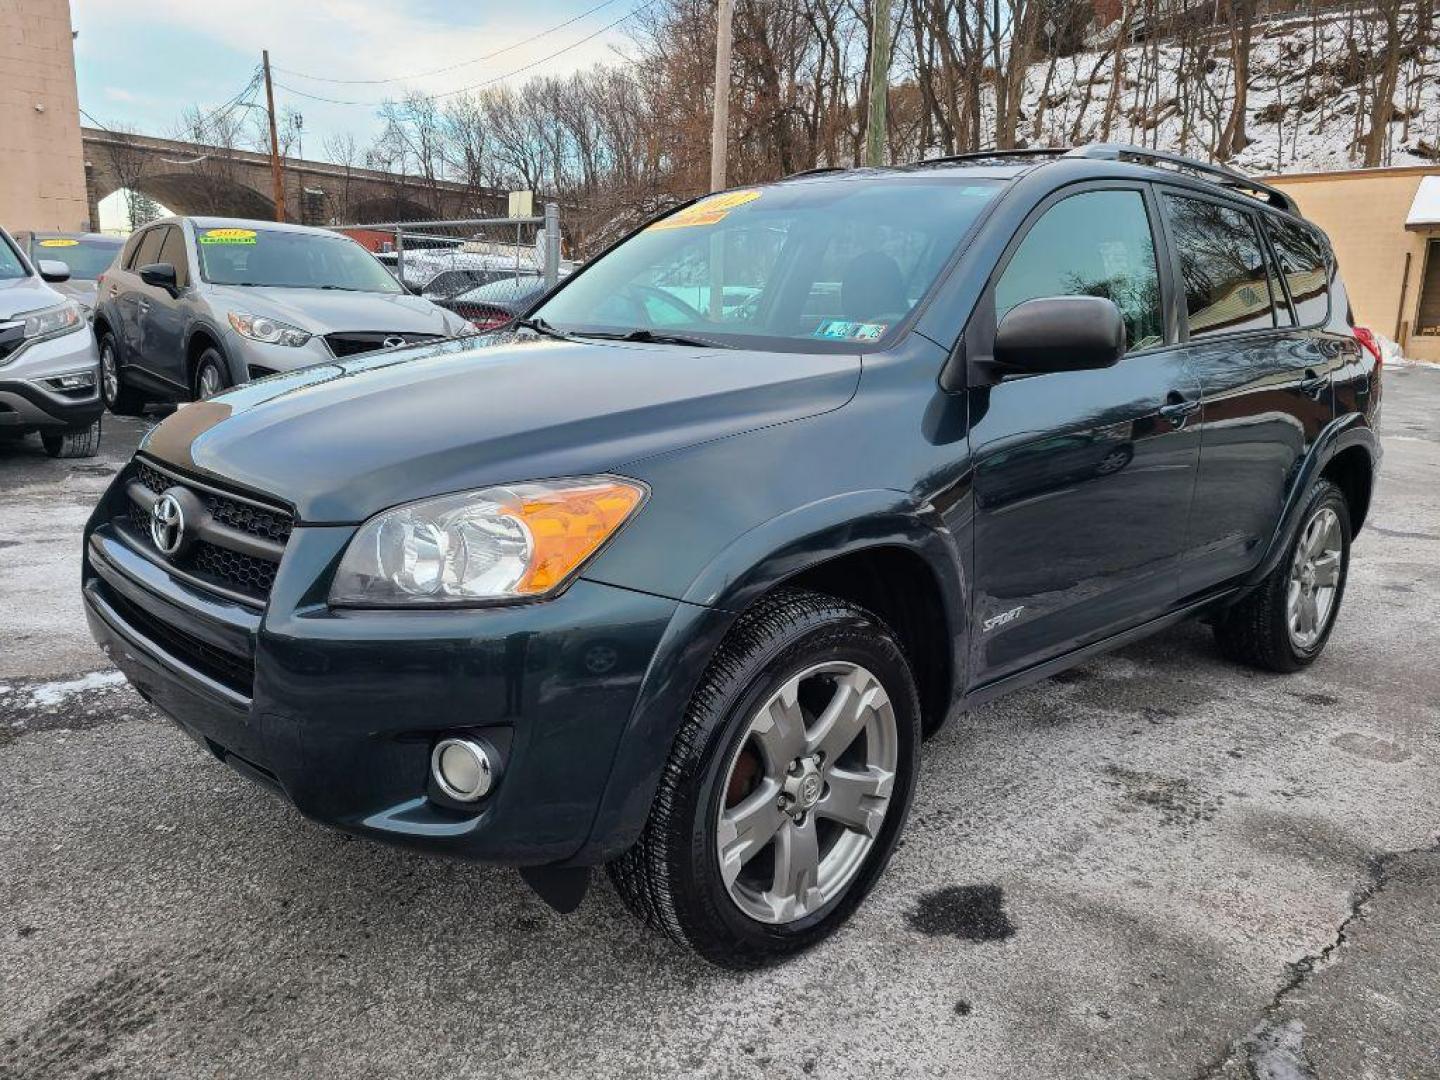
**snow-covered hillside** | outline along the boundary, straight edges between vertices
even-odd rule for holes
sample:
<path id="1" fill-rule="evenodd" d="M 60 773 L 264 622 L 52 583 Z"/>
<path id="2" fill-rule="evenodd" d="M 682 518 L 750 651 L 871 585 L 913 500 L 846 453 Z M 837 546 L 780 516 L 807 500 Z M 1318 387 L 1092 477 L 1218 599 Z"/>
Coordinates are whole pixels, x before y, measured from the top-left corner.
<path id="1" fill-rule="evenodd" d="M 1365 153 L 1355 142 L 1368 131 L 1371 100 L 1364 69 L 1365 55 L 1383 48 L 1383 28 L 1376 22 L 1348 23 L 1345 13 L 1314 21 L 1308 15 L 1262 22 L 1255 26 L 1249 69 L 1246 134 L 1253 141 L 1229 161 L 1251 173 L 1335 170 L 1362 166 Z M 1206 158 L 1229 117 L 1234 91 L 1228 32 L 1219 27 L 1182 43 L 1178 39 L 1132 45 L 1125 50 L 1122 84 L 1108 138 Z M 1029 145 L 1063 145 L 1100 139 L 1112 81 L 1112 51 L 1101 43 L 1091 52 L 1032 66 L 1027 75 L 1020 133 Z M 1440 164 L 1440 44 L 1419 45 L 1414 36 L 1403 53 L 1393 100 L 1396 108 L 1383 165 Z"/>

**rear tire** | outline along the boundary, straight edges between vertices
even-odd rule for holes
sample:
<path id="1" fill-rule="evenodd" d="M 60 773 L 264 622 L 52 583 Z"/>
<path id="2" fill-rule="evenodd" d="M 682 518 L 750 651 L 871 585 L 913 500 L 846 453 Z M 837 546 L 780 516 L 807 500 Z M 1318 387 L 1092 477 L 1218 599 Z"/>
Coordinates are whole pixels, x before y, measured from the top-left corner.
<path id="1" fill-rule="evenodd" d="M 1287 673 L 1306 667 L 1320 655 L 1333 629 L 1347 582 L 1351 534 L 1348 505 L 1339 487 L 1324 478 L 1313 485 L 1300 517 L 1301 525 L 1284 558 L 1256 590 L 1222 614 L 1212 628 L 1222 654 L 1234 661 L 1266 670 Z"/>
<path id="2" fill-rule="evenodd" d="M 146 401 L 142 395 L 125 385 L 120 367 L 114 336 L 108 330 L 101 333 L 98 343 L 101 366 L 100 374 L 102 399 L 107 409 L 115 415 L 135 417 L 143 414 Z"/>
<path id="3" fill-rule="evenodd" d="M 752 968 L 808 948 L 838 929 L 861 903 L 890 860 L 909 809 L 918 764 L 920 710 L 913 676 L 894 634 L 872 614 L 852 604 L 815 593 L 785 590 L 763 600 L 739 618 L 711 662 L 685 713 L 640 840 L 607 869 L 618 892 L 633 913 L 714 964 L 735 969 Z"/>
<path id="4" fill-rule="evenodd" d="M 101 435 L 101 421 L 97 418 L 89 427 L 71 431 L 51 433 L 46 431 L 41 434 L 42 445 L 50 457 L 63 459 L 95 457 L 98 453 Z"/>
<path id="5" fill-rule="evenodd" d="M 222 355 L 215 348 L 211 347 L 203 351 L 195 368 L 193 391 L 195 400 L 203 401 L 222 393 L 231 387 L 227 365 Z"/>

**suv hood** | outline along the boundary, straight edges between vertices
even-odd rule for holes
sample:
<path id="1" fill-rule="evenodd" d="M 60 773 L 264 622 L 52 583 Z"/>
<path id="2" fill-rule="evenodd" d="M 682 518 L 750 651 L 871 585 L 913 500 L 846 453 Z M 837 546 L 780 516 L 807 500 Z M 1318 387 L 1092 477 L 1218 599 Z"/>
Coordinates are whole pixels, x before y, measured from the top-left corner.
<path id="1" fill-rule="evenodd" d="M 354 523 L 388 507 L 433 495 L 542 478 L 608 472 L 639 458 L 841 407 L 853 395 L 860 373 L 860 357 L 587 342 L 499 335 L 369 354 L 254 382 L 215 398 L 183 406 L 150 433 L 141 450 L 173 465 L 288 502 L 305 523 Z M 717 476 L 717 491 L 740 479 Z"/>
<path id="2" fill-rule="evenodd" d="M 22 278 L 0 279 L 0 320 L 5 320 L 14 316 L 57 305 L 63 301 L 63 297 L 36 275 Z"/>
<path id="3" fill-rule="evenodd" d="M 206 289 L 224 325 L 224 311 L 233 310 L 283 320 L 316 335 L 338 332 L 389 332 L 424 333 L 449 336 L 464 322 L 428 300 L 405 293 L 385 293 L 303 288 L 212 286 Z"/>

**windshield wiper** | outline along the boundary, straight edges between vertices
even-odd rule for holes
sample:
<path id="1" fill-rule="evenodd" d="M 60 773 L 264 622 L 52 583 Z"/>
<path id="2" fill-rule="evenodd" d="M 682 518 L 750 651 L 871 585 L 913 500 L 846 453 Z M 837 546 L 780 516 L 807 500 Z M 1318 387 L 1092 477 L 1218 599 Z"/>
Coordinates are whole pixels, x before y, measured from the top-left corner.
<path id="1" fill-rule="evenodd" d="M 541 317 L 531 317 L 515 320 L 512 326 L 528 329 L 541 335 L 567 341 L 575 340 L 571 335 L 554 327 Z"/>
<path id="2" fill-rule="evenodd" d="M 648 328 L 638 328 L 620 333 L 596 332 L 588 332 L 575 335 L 582 337 L 609 340 L 656 344 L 668 344 L 697 347 L 732 349 L 738 346 L 710 339 L 662 332 L 658 333 Z"/>

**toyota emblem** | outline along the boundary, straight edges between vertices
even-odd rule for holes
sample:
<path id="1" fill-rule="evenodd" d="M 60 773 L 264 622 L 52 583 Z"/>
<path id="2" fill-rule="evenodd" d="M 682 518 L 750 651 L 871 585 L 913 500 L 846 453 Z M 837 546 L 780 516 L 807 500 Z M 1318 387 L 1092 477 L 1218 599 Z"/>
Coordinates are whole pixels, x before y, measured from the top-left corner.
<path id="1" fill-rule="evenodd" d="M 385 348 L 396 348 L 407 344 L 406 339 L 400 336 L 392 335 L 384 339 L 383 344 Z"/>
<path id="2" fill-rule="evenodd" d="M 186 522 L 180 501 L 171 492 L 166 492 L 153 502 L 150 513 L 150 532 L 152 540 L 159 551 L 168 557 L 173 556 L 180 550 L 185 538 Z"/>

